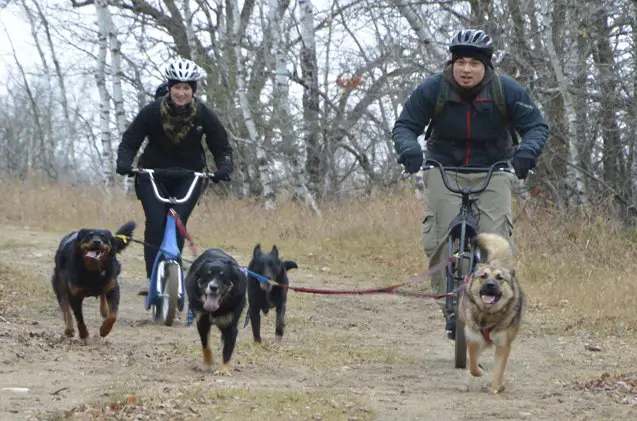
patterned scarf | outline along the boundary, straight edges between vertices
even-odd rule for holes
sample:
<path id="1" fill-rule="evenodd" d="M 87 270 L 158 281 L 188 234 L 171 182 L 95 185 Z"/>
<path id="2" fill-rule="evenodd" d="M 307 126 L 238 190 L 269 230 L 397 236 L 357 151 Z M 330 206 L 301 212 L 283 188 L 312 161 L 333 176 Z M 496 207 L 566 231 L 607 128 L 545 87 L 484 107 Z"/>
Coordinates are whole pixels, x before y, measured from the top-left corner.
<path id="1" fill-rule="evenodd" d="M 194 97 L 190 103 L 182 107 L 177 107 L 167 94 L 162 100 L 160 106 L 160 111 L 162 126 L 169 140 L 175 144 L 179 144 L 187 135 L 193 126 L 194 121 L 197 109 L 197 103 Z"/>

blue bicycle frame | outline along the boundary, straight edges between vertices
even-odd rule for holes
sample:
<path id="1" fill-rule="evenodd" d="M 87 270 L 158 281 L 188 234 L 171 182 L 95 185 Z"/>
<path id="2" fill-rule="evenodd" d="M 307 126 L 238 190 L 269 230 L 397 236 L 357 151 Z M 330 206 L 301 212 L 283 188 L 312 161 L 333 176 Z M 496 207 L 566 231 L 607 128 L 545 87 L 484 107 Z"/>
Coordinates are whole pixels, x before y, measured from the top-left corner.
<path id="1" fill-rule="evenodd" d="M 150 309 L 152 305 L 157 305 L 161 299 L 162 290 L 158 289 L 162 286 L 157 281 L 163 277 L 163 271 L 165 263 L 176 263 L 179 268 L 178 310 L 183 311 L 185 300 L 185 288 L 183 270 L 179 262 L 180 258 L 180 254 L 177 242 L 177 232 L 175 216 L 171 213 L 172 209 L 167 214 L 166 221 L 166 225 L 162 242 L 155 259 L 151 276 L 149 289 L 145 302 L 146 311 Z"/>
<path id="2" fill-rule="evenodd" d="M 162 299 L 162 294 L 161 285 L 158 281 L 164 277 L 165 264 L 173 264 L 179 268 L 178 274 L 179 278 L 177 293 L 177 308 L 180 312 L 184 310 L 186 296 L 185 291 L 185 281 L 183 271 L 180 260 L 180 252 L 177 243 L 177 228 L 176 219 L 178 216 L 172 207 L 167 211 L 166 220 L 166 224 L 161 245 L 155 258 L 153 265 L 148 293 L 145 300 L 145 307 L 147 311 L 154 305 L 158 307 Z M 186 202 L 191 196 L 200 178 L 207 178 L 214 179 L 214 173 L 208 173 L 198 172 L 187 170 L 170 170 L 136 169 L 132 171 L 135 175 L 147 174 L 156 197 L 159 201 L 173 205 Z M 155 173 L 178 174 L 185 174 L 195 176 L 185 196 L 181 198 L 170 197 L 166 198 L 159 193 L 154 176 Z"/>

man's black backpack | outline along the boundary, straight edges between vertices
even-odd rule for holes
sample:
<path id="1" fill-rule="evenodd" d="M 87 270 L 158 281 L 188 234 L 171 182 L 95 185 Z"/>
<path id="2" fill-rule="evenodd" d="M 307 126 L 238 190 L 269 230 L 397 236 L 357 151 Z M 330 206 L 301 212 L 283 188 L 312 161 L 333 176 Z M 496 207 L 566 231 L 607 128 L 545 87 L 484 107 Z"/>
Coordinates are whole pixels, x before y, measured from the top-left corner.
<path id="1" fill-rule="evenodd" d="M 446 105 L 449 95 L 449 85 L 445 80 L 443 76 L 440 80 L 440 87 L 433 115 L 425 133 L 425 140 L 429 139 L 436 121 L 437 121 Z M 504 96 L 504 93 L 500 77 L 497 70 L 490 85 L 491 93 L 493 99 L 495 103 L 496 108 L 502 117 L 505 124 L 508 124 L 508 113 Z M 518 134 L 512 126 L 509 126 L 509 130 L 513 145 L 513 146 L 517 146 L 519 142 Z"/>

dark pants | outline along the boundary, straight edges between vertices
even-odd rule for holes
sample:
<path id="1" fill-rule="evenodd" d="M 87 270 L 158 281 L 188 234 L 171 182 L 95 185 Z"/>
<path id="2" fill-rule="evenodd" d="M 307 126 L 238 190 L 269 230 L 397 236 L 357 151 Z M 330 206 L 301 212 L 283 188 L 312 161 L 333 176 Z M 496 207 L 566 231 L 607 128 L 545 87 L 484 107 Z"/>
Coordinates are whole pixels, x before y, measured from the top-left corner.
<path id="1" fill-rule="evenodd" d="M 148 176 L 143 175 L 137 178 L 135 186 L 137 198 L 141 201 L 145 215 L 144 254 L 147 278 L 150 278 L 157 253 L 162 242 L 166 223 L 166 216 L 170 207 L 174 208 L 185 227 L 191 213 L 201 194 L 201 181 L 199 181 L 188 201 L 180 204 L 171 205 L 159 201 L 155 195 Z M 173 196 L 180 198 L 185 196 L 192 181 L 192 177 L 174 178 L 161 178 L 155 175 L 157 186 L 160 193 L 163 197 Z M 177 241 L 180 253 L 183 249 L 185 239 L 177 230 Z"/>

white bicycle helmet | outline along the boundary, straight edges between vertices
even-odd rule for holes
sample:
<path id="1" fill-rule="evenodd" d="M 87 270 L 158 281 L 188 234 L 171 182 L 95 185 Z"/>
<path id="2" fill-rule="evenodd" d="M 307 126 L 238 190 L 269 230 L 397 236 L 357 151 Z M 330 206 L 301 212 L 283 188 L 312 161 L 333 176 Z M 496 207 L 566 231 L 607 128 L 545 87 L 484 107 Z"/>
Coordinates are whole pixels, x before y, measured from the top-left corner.
<path id="1" fill-rule="evenodd" d="M 196 82 L 204 76 L 204 72 L 197 64 L 192 61 L 187 59 L 177 58 L 168 64 L 165 73 L 166 79 L 182 82 Z"/>

